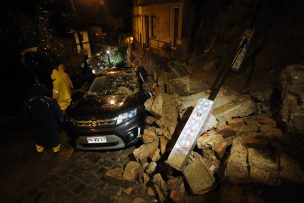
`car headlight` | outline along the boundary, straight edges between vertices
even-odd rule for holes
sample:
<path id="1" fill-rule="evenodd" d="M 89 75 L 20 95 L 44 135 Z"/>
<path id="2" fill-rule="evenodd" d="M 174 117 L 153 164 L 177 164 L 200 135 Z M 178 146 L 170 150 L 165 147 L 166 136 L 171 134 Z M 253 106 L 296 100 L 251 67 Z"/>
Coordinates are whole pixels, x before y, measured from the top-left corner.
<path id="1" fill-rule="evenodd" d="M 137 109 L 136 108 L 132 110 L 125 113 L 121 114 L 117 117 L 117 121 L 116 123 L 117 125 L 127 121 L 135 117 L 137 113 Z"/>

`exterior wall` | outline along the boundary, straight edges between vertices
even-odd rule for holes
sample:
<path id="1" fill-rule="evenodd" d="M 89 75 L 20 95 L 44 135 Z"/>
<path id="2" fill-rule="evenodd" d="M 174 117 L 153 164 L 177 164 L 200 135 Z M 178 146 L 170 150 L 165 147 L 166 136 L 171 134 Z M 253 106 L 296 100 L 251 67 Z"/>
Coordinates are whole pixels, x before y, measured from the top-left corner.
<path id="1" fill-rule="evenodd" d="M 163 3 L 144 6 L 134 6 L 133 13 L 133 32 L 136 42 L 141 44 L 145 46 L 146 38 L 145 15 L 149 17 L 149 35 L 150 42 L 152 47 L 162 46 L 164 44 L 161 42 L 165 42 L 172 45 L 173 36 L 172 21 L 172 12 L 174 8 L 179 8 L 178 19 L 178 27 L 177 46 L 180 46 L 182 42 L 181 34 L 182 32 L 183 6 L 183 2 L 177 3 Z M 153 15 L 155 22 L 155 36 L 152 36 L 152 19 Z M 159 42 L 156 40 L 163 41 Z"/>

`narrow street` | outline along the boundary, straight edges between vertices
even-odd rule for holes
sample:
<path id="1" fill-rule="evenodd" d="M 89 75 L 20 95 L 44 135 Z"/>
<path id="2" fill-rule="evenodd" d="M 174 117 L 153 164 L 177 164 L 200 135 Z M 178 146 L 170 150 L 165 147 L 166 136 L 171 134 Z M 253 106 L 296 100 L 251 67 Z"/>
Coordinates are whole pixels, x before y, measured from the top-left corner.
<path id="1" fill-rule="evenodd" d="M 109 202 L 113 201 L 126 202 L 132 202 L 136 197 L 145 199 L 145 202 L 153 202 L 153 199 L 147 198 L 141 184 L 135 184 L 130 195 L 128 191 L 123 192 L 125 188 L 108 182 L 103 179 L 105 172 L 110 169 L 117 167 L 123 167 L 128 161 L 128 155 L 132 153 L 133 147 L 123 150 L 99 152 L 76 151 L 64 141 L 65 137 L 64 131 L 61 134 L 61 140 L 63 144 L 62 150 L 57 154 L 53 154 L 52 150 L 47 150 L 41 154 L 34 152 L 34 144 L 31 132 L 20 117 L 16 117 L 6 123 L 6 128 L 1 131 L 5 131 L 7 140 L 1 144 L 1 166 L 0 177 L 1 181 L 0 190 L 0 202 L 6 203 L 15 202 L 76 202 Z M 14 121 L 14 125 L 19 124 L 17 128 L 9 125 Z"/>

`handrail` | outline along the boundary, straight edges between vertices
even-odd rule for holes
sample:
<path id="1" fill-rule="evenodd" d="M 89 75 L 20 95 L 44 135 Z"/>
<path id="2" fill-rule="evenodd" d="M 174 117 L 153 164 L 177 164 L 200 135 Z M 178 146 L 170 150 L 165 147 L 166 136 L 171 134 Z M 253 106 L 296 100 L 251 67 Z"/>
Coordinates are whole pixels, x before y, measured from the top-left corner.
<path id="1" fill-rule="evenodd" d="M 169 51 L 169 57 L 171 60 L 171 43 L 170 43 L 156 39 L 151 39 L 150 37 L 149 42 L 149 47 L 154 48 L 158 49 L 157 50 L 157 54 L 159 57 L 160 53 L 160 50 L 162 50 L 166 53 L 164 54 L 167 54 L 167 51 Z M 158 44 L 156 45 L 154 45 L 156 44 L 151 42 L 154 41 Z M 163 46 L 166 45 L 165 47 Z M 167 49 L 165 48 L 168 48 L 168 50 Z"/>

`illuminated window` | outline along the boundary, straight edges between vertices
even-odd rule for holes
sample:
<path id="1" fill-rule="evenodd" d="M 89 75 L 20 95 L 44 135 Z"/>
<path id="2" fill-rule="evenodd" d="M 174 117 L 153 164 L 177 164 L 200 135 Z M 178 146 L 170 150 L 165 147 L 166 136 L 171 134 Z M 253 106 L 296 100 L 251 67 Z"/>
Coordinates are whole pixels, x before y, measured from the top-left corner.
<path id="1" fill-rule="evenodd" d="M 156 36 L 156 16 L 151 16 L 151 36 L 155 38 Z"/>

